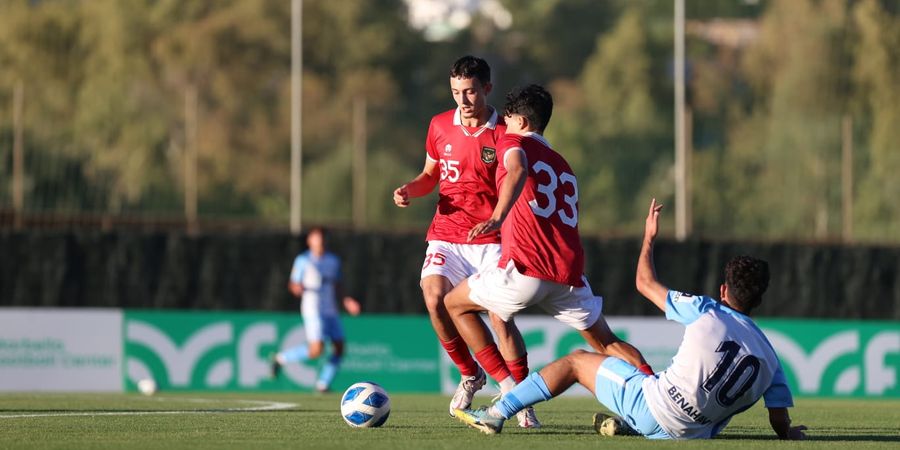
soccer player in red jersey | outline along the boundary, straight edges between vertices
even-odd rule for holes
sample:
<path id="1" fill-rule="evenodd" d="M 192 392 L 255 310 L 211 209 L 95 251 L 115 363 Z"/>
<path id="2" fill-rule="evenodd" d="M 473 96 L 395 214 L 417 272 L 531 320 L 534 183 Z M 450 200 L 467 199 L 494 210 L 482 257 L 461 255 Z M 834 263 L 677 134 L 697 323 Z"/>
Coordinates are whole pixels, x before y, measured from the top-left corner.
<path id="1" fill-rule="evenodd" d="M 650 367 L 635 348 L 612 333 L 602 315 L 602 297 L 595 297 L 583 274 L 584 255 L 578 231 L 578 189 L 573 170 L 562 156 L 552 149 L 542 134 L 552 113 L 552 97 L 542 86 L 532 85 L 509 93 L 504 112 L 508 133 L 498 142 L 496 182 L 498 186 L 498 203 L 489 219 L 472 227 L 468 236 L 472 241 L 500 230 L 502 235 L 502 254 L 498 265 L 473 275 L 458 285 L 446 298 L 445 303 L 457 328 L 472 351 L 483 356 L 480 362 L 500 359 L 497 347 L 478 314 L 488 310 L 503 320 L 509 320 L 522 309 L 537 304 L 561 321 L 577 329 L 590 345 L 598 351 L 620 357 L 646 373 L 652 374 Z"/>
<path id="2" fill-rule="evenodd" d="M 493 230 L 468 239 L 468 233 L 471 228 L 490 217 L 497 202 L 495 175 L 497 167 L 496 142 L 505 132 L 505 125 L 496 110 L 487 104 L 487 95 L 491 92 L 490 67 L 483 59 L 466 55 L 455 62 L 450 71 L 450 89 L 458 107 L 432 117 L 426 141 L 427 155 L 423 171 L 414 179 L 396 189 L 393 196 L 395 204 L 400 207 L 407 207 L 411 199 L 429 194 L 435 186 L 439 186 L 439 198 L 436 212 L 427 234 L 428 245 L 421 274 L 421 287 L 433 327 L 441 343 L 462 374 L 462 379 L 450 404 L 450 415 L 457 408 L 469 406 L 475 393 L 486 383 L 485 373 L 475 361 L 448 314 L 444 304 L 444 297 L 453 287 L 477 272 L 495 266 L 500 258 L 499 231 Z M 513 322 L 490 316 L 501 343 L 502 357 L 492 360 L 488 372 L 492 374 L 495 365 L 503 368 L 504 378 L 496 379 L 504 393 L 528 375 L 527 357 L 521 335 Z M 540 427 L 532 408 L 518 415 L 520 427 L 531 428 Z"/>

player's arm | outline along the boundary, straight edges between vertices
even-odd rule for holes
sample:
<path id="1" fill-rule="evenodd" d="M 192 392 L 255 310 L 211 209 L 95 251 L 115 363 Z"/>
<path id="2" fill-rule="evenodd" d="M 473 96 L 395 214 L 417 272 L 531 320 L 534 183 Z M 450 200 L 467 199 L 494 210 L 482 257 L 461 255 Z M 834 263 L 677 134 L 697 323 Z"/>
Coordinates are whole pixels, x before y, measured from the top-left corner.
<path id="1" fill-rule="evenodd" d="M 355 298 L 345 295 L 344 287 L 342 282 L 343 278 L 342 270 L 339 261 L 337 270 L 336 279 L 334 283 L 334 290 L 335 298 L 339 298 L 342 299 L 342 304 L 344 308 L 350 315 L 355 316 L 360 314 L 361 310 L 361 305 Z"/>
<path id="2" fill-rule="evenodd" d="M 439 173 L 437 161 L 427 156 L 422 172 L 412 180 L 396 189 L 393 193 L 393 199 L 395 204 L 399 207 L 408 207 L 410 199 L 424 196 L 432 192 L 439 181 Z"/>
<path id="3" fill-rule="evenodd" d="M 468 241 L 472 240 L 480 234 L 489 233 L 499 229 L 514 204 L 523 190 L 527 177 L 527 161 L 523 148 L 513 148 L 506 151 L 503 156 L 503 162 L 506 172 L 498 192 L 498 201 L 492 214 L 489 219 L 474 226 L 468 233 Z"/>
<path id="4" fill-rule="evenodd" d="M 808 427 L 801 425 L 792 427 L 788 409 L 784 407 L 768 408 L 770 425 L 780 439 L 787 440 L 801 440 L 806 438 L 804 431 Z"/>
<path id="5" fill-rule="evenodd" d="M 288 286 L 288 290 L 289 290 L 291 294 L 297 298 L 301 298 L 303 293 L 303 288 L 302 284 L 298 282 L 290 281 Z"/>
<path id="6" fill-rule="evenodd" d="M 294 261 L 289 278 L 288 289 L 291 294 L 298 299 L 302 297 L 303 289 L 302 281 L 307 262 L 305 258 L 302 255 L 297 257 Z"/>
<path id="7" fill-rule="evenodd" d="M 342 283 L 336 281 L 335 286 L 335 298 L 342 298 L 342 304 L 344 308 L 350 315 L 355 316 L 359 315 L 361 311 L 361 304 L 354 298 L 350 296 L 345 295 Z"/>
<path id="8" fill-rule="evenodd" d="M 651 202 L 647 218 L 646 218 L 644 235 L 636 273 L 636 286 L 638 291 L 645 297 L 655 304 L 660 310 L 665 311 L 668 289 L 659 282 L 656 275 L 653 254 L 653 248 L 656 237 L 658 233 L 658 218 L 662 205 L 656 203 L 655 198 Z"/>

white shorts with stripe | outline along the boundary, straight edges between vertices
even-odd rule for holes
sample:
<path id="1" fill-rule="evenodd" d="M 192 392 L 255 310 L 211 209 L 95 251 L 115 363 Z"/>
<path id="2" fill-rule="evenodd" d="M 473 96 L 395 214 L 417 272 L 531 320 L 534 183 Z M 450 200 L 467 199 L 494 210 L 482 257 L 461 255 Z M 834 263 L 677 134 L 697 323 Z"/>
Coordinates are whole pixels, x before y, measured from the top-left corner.
<path id="1" fill-rule="evenodd" d="M 531 305 L 537 305 L 562 322 L 578 330 L 586 330 L 601 317 L 603 298 L 593 294 L 587 280 L 583 278 L 585 286 L 578 288 L 524 275 L 518 272 L 512 260 L 505 268 L 495 267 L 471 276 L 468 280 L 470 289 L 469 298 L 475 303 L 494 313 L 504 321 L 508 321 L 512 316 Z"/>
<path id="2" fill-rule="evenodd" d="M 465 279 L 474 274 L 497 266 L 500 259 L 501 251 L 501 244 L 458 244 L 435 240 L 429 241 L 421 273 L 421 278 L 433 275 L 438 275 L 447 278 L 454 287 Z"/>

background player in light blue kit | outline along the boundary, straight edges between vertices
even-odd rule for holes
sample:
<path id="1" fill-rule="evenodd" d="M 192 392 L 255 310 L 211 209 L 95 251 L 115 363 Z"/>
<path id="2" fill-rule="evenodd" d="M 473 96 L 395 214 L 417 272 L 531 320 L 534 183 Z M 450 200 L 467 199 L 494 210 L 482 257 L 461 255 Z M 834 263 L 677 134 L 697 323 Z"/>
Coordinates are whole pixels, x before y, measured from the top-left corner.
<path id="1" fill-rule="evenodd" d="M 344 348 L 344 335 L 336 300 L 342 296 L 341 281 L 341 261 L 335 254 L 326 251 L 324 230 L 320 228 L 312 228 L 307 235 L 308 250 L 295 258 L 292 269 L 288 289 L 294 296 L 301 299 L 301 312 L 307 338 L 306 344 L 282 351 L 273 356 L 271 363 L 272 377 L 277 377 L 285 363 L 313 360 L 322 355 L 326 338 L 332 343 L 333 351 L 326 364 L 322 367 L 315 385 L 316 389 L 323 392 L 329 389 L 340 365 Z M 360 311 L 360 304 L 351 297 L 342 297 L 342 304 L 350 315 L 358 315 Z"/>
<path id="2" fill-rule="evenodd" d="M 558 395 L 577 382 L 589 389 L 615 416 L 595 415 L 594 425 L 601 434 L 639 434 L 649 438 L 664 439 L 710 438 L 719 433 L 735 415 L 748 409 L 762 397 L 769 412 L 770 424 L 780 439 L 804 439 L 806 426 L 792 427 L 787 408 L 793 406 L 792 397 L 775 350 L 747 314 L 760 303 L 769 281 L 768 263 L 745 255 L 732 259 L 725 267 L 725 283 L 720 286 L 721 301 L 669 290 L 657 281 L 653 261 L 653 244 L 658 231 L 658 216 L 662 207 L 654 199 L 650 205 L 636 277 L 637 289 L 663 311 L 667 318 L 686 325 L 684 338 L 670 366 L 654 376 L 645 375 L 629 364 L 614 357 L 580 351 L 562 358 L 533 374 L 489 408 L 462 411 L 457 416 L 467 424 L 490 434 L 500 432 L 506 419 L 522 408 Z"/>

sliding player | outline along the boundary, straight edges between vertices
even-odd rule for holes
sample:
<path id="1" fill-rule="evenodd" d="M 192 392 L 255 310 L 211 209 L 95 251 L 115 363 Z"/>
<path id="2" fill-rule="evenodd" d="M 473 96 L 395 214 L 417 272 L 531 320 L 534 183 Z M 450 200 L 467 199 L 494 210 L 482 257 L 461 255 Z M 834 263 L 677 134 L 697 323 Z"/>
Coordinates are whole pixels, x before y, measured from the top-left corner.
<path id="1" fill-rule="evenodd" d="M 761 301 L 769 281 L 768 263 L 755 258 L 739 255 L 725 266 L 725 283 L 720 286 L 721 301 L 670 290 L 657 281 L 653 260 L 653 246 L 658 230 L 658 218 L 661 207 L 653 199 L 650 205 L 636 277 L 637 289 L 665 313 L 667 318 L 686 325 L 684 338 L 670 367 L 656 376 L 643 375 L 633 366 L 618 358 L 579 351 L 557 360 L 531 376 L 491 407 L 457 412 L 457 416 L 471 426 L 490 434 L 501 432 L 505 419 L 523 407 L 558 396 L 576 382 L 590 390 L 616 416 L 595 415 L 594 425 L 602 435 L 637 434 L 656 439 L 714 438 L 727 424 L 733 416 L 748 409 L 762 397 L 768 410 L 770 424 L 779 438 L 795 440 L 805 439 L 805 426 L 792 426 L 787 408 L 793 406 L 792 397 L 776 354 L 770 343 L 748 315 Z"/>

